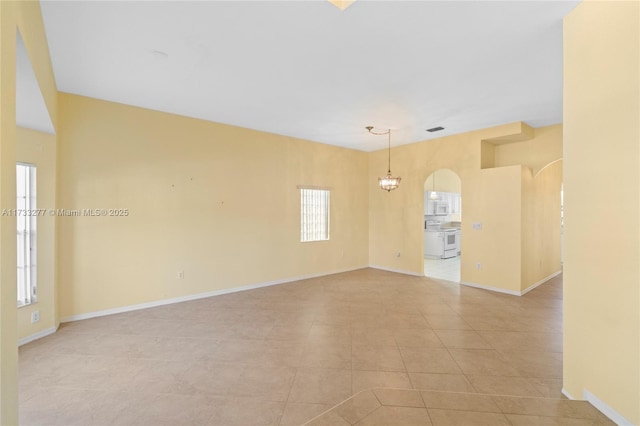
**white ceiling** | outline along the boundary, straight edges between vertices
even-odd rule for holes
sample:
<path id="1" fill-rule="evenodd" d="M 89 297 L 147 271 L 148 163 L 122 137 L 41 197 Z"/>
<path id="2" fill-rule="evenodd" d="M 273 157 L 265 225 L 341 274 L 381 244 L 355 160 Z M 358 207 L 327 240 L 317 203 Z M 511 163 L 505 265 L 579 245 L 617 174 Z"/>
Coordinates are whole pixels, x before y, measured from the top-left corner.
<path id="1" fill-rule="evenodd" d="M 25 46 L 18 30 L 16 40 L 16 125 L 22 127 L 40 131 L 51 134 L 55 133 L 48 111 L 33 69 Z"/>
<path id="2" fill-rule="evenodd" d="M 170 1 L 42 1 L 42 11 L 58 89 L 66 92 L 367 151 L 386 147 L 386 137 L 368 135 L 364 126 L 393 129 L 393 146 L 521 120 L 535 127 L 562 122 L 562 18 L 579 2 L 573 1 L 358 1 L 343 12 L 326 1 Z M 431 134 L 424 130 L 438 125 L 446 130 Z"/>

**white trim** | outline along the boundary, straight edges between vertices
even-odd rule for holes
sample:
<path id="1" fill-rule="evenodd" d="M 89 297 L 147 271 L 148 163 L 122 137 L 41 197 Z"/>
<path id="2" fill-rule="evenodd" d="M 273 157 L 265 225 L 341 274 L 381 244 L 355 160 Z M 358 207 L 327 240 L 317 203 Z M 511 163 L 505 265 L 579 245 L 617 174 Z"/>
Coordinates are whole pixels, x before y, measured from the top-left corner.
<path id="1" fill-rule="evenodd" d="M 386 271 L 391 272 L 420 277 L 424 277 L 424 274 L 421 274 L 409 271 L 391 268 L 387 268 L 382 266 L 374 265 L 369 265 L 370 268 Z"/>
<path id="2" fill-rule="evenodd" d="M 565 396 L 570 400 L 575 400 L 575 398 L 564 388 L 562 388 L 561 393 Z"/>
<path id="3" fill-rule="evenodd" d="M 460 284 L 467 286 L 502 293 L 517 296 L 522 296 L 526 294 L 541 285 L 553 278 L 559 275 L 563 271 L 558 271 L 550 275 L 535 283 L 529 287 L 522 291 L 512 290 L 490 286 L 469 282 L 465 282 L 461 281 Z"/>
<path id="4" fill-rule="evenodd" d="M 522 291 L 520 295 L 524 295 L 529 292 L 533 290 L 539 286 L 561 274 L 562 270 L 558 270 L 550 275 L 535 283 L 524 290 Z"/>
<path id="5" fill-rule="evenodd" d="M 633 423 L 627 419 L 604 402 L 597 397 L 586 389 L 583 389 L 583 398 L 590 403 L 607 417 L 618 425 L 623 426 L 633 426 Z"/>
<path id="6" fill-rule="evenodd" d="M 170 299 L 165 299 L 133 305 L 126 306 L 81 314 L 69 316 L 61 319 L 62 323 L 115 314 L 183 302 L 243 291 L 308 279 L 320 277 L 367 268 L 367 266 L 360 266 L 358 267 L 347 268 L 328 272 L 287 278 L 243 286 L 224 289 L 208 292 L 188 295 Z"/>
<path id="7" fill-rule="evenodd" d="M 25 337 L 18 340 L 18 346 L 21 346 L 31 342 L 47 336 L 55 333 L 56 332 L 58 327 L 57 326 L 55 327 L 51 327 L 41 331 Z"/>
<path id="8" fill-rule="evenodd" d="M 471 287 L 487 290 L 511 295 L 520 296 L 521 296 L 521 292 L 514 290 L 509 290 L 507 289 L 490 286 L 469 282 L 465 282 L 461 281 L 460 284 Z"/>

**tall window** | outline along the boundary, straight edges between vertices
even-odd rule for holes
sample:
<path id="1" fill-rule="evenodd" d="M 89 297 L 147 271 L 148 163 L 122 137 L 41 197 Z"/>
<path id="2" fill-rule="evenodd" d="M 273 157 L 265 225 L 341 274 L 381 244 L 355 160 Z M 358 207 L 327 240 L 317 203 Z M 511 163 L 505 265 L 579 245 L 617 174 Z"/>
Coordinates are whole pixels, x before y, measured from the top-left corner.
<path id="1" fill-rule="evenodd" d="M 17 226 L 17 298 L 18 306 L 27 305 L 36 301 L 36 222 L 37 216 L 34 212 L 36 208 L 36 166 L 25 164 L 17 164 L 17 208 L 16 212 Z"/>
<path id="2" fill-rule="evenodd" d="M 330 214 L 329 210 L 330 204 L 330 190 L 326 189 L 322 189 L 300 188 L 301 194 L 301 242 L 329 240 L 329 220 Z"/>

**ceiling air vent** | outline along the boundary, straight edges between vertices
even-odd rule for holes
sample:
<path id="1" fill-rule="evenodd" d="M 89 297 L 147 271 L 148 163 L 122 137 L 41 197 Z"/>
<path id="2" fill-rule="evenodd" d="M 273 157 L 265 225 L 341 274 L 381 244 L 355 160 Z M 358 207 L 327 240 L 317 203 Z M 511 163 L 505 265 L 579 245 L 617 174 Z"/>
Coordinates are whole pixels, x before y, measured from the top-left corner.
<path id="1" fill-rule="evenodd" d="M 434 127 L 426 130 L 429 132 L 435 132 L 439 131 L 444 130 L 444 128 L 439 126 L 438 127 Z"/>

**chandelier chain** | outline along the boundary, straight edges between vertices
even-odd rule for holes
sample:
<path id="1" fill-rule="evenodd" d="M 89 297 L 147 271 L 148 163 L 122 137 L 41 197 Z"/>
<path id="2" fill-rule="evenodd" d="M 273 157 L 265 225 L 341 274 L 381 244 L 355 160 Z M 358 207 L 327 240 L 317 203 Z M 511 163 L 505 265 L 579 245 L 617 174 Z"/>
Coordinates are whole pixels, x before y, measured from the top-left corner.
<path id="1" fill-rule="evenodd" d="M 390 167 L 390 157 L 391 151 L 390 147 L 391 141 L 391 128 L 384 132 L 379 132 L 373 131 L 374 127 L 372 126 L 365 126 L 368 132 L 374 135 L 388 135 L 388 169 L 387 176 L 383 178 L 378 178 L 378 182 L 382 190 L 390 191 L 397 188 L 401 180 L 401 177 L 392 177 Z"/>

